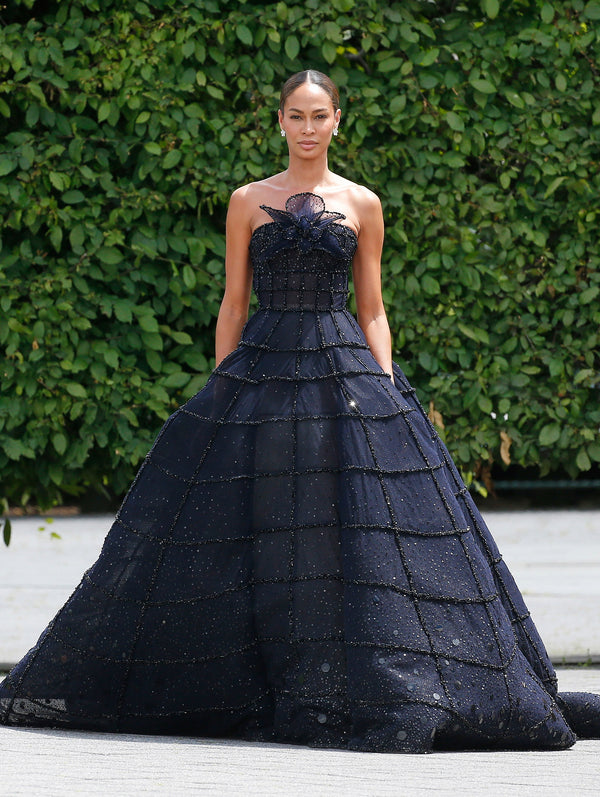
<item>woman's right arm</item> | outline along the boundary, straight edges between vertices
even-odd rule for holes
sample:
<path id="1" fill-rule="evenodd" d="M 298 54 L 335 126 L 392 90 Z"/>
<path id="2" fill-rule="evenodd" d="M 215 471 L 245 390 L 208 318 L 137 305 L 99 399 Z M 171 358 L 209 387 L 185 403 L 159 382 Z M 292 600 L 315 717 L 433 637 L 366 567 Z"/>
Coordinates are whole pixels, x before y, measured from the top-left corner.
<path id="1" fill-rule="evenodd" d="M 226 230 L 226 255 L 225 259 L 226 285 L 217 320 L 215 343 L 216 366 L 238 346 L 243 327 L 247 320 L 252 280 L 252 272 L 248 249 L 251 235 L 250 216 L 246 199 L 246 186 L 232 193 L 227 215 Z"/>

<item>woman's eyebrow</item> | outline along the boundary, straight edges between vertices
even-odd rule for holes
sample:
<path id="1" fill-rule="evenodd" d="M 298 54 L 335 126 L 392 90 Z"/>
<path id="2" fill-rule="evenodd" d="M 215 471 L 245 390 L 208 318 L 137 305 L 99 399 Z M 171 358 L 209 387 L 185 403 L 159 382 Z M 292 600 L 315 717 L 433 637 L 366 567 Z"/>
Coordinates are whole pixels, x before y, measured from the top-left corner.
<path id="1" fill-rule="evenodd" d="M 296 108 L 290 108 L 289 111 L 292 112 L 300 113 L 304 113 L 305 112 L 301 110 Z M 313 111 L 313 113 L 319 113 L 327 110 L 327 108 L 318 108 Z"/>

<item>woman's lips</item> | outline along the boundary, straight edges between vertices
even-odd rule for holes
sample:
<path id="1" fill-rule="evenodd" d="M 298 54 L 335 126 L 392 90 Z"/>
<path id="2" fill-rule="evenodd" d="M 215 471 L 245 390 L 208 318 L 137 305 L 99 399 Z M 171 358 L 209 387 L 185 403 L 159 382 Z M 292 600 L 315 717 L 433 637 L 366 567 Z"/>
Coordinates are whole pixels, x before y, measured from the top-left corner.
<path id="1" fill-rule="evenodd" d="M 300 141 L 299 144 L 303 149 L 311 149 L 317 146 L 317 142 L 313 141 Z"/>

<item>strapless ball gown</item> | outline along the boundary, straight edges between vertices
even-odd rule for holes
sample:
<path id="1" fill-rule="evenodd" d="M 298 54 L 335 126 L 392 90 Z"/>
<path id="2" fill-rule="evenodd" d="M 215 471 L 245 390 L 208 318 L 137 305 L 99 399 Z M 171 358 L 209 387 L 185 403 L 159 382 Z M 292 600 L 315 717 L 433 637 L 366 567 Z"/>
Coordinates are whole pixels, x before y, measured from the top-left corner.
<path id="1" fill-rule="evenodd" d="M 599 735 L 600 701 L 594 694 L 557 694 L 556 676 L 524 602 L 461 478 L 400 369 L 394 365 L 394 384 L 375 361 L 353 316 L 346 309 L 348 272 L 357 244 L 355 232 L 314 193 L 292 195 L 283 211 L 265 207 L 273 220 L 255 230 L 249 247 L 259 308 L 245 326 L 239 346 L 214 370 L 204 389 L 173 414 L 164 425 L 121 506 L 98 559 L 34 646 L 0 685 L 0 721 L 5 724 L 265 740 L 358 750 L 423 752 L 446 748 L 568 748 L 581 735 Z"/>

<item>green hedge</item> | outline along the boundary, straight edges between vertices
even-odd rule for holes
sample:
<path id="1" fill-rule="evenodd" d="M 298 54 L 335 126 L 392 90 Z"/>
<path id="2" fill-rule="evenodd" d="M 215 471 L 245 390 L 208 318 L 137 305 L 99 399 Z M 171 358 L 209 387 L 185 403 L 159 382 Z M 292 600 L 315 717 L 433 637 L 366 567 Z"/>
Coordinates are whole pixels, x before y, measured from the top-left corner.
<path id="1" fill-rule="evenodd" d="M 329 72 L 343 90 L 343 120 L 332 154 L 332 168 L 380 193 L 387 226 L 383 282 L 396 354 L 465 472 L 493 460 L 539 466 L 543 474 L 565 466 L 573 476 L 600 461 L 599 295 L 600 81 L 598 65 L 600 2 L 452 2 L 345 0 L 263 3 L 208 0 L 77 0 L 60 4 L 12 4 L 0 33 L 0 203 L 3 222 L 0 258 L 0 343 L 3 353 L 0 393 L 0 494 L 12 502 L 49 503 L 93 485 L 122 494 L 164 418 L 203 385 L 212 367 L 214 321 L 223 287 L 224 219 L 228 196 L 235 187 L 286 166 L 275 117 L 279 87 L 287 75 L 309 65 Z"/>

